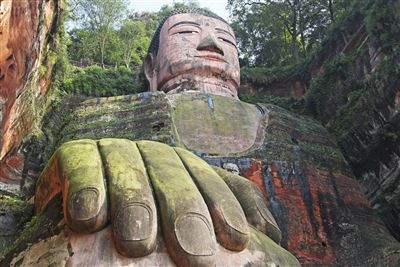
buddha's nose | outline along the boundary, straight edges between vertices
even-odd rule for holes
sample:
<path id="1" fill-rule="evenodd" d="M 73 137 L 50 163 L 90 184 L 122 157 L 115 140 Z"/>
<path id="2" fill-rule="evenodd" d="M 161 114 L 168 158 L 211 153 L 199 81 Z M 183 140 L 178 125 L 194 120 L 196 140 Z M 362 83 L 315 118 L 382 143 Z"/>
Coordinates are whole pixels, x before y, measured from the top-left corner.
<path id="1" fill-rule="evenodd" d="M 203 36 L 197 48 L 198 51 L 209 51 L 221 54 L 223 57 L 224 53 L 223 50 L 218 44 L 218 40 L 217 42 L 216 37 L 210 34 L 205 34 L 207 35 Z"/>

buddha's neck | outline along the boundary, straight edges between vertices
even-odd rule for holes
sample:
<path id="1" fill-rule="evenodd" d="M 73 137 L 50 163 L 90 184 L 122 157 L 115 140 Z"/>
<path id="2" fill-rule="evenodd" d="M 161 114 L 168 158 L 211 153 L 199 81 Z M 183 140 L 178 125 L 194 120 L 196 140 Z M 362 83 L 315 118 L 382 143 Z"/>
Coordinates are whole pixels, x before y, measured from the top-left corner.
<path id="1" fill-rule="evenodd" d="M 159 90 L 168 93 L 168 94 L 177 93 L 188 91 L 193 91 L 223 96 L 235 99 L 238 99 L 237 89 L 237 85 L 235 85 L 231 82 L 227 81 L 224 81 L 219 78 L 211 77 L 202 77 L 201 80 L 195 79 L 189 76 L 187 77 L 183 76 L 176 77 L 166 82 Z"/>

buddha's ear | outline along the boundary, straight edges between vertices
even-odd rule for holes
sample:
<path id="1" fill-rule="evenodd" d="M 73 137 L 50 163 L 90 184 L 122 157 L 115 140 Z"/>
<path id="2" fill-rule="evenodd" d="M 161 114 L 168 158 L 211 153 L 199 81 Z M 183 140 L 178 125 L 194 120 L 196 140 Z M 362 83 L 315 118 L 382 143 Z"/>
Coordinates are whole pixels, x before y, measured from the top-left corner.
<path id="1" fill-rule="evenodd" d="M 150 91 L 157 91 L 157 83 L 156 64 L 156 58 L 152 53 L 148 53 L 148 54 L 145 59 L 144 64 L 144 72 L 147 79 L 149 83 L 150 87 Z"/>

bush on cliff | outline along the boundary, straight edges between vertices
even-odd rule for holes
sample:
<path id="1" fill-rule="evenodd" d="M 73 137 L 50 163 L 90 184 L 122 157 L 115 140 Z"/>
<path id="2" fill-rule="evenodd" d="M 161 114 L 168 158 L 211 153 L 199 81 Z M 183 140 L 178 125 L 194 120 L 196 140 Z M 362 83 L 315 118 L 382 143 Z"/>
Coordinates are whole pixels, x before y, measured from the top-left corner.
<path id="1" fill-rule="evenodd" d="M 62 86 L 63 90 L 68 93 L 89 96 L 114 96 L 119 95 L 134 94 L 145 90 L 144 85 L 139 80 L 139 71 L 132 71 L 125 67 L 119 67 L 116 69 L 104 69 L 95 65 L 84 68 L 74 67 L 70 75 L 64 79 Z"/>

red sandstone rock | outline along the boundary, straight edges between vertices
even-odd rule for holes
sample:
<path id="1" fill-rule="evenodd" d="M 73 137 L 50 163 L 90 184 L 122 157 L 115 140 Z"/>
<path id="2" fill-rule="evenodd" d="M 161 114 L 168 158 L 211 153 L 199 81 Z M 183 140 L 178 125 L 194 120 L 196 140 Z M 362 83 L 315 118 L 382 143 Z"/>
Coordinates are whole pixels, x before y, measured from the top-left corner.
<path id="1" fill-rule="evenodd" d="M 49 1 L 41 0 L 20 0 L 16 1 L 6 0 L 0 0 L 0 94 L 1 118 L 0 181 L 4 182 L 20 179 L 22 161 L 16 166 L 7 162 L 9 157 L 21 157 L 14 154 L 16 149 L 26 135 L 30 132 L 32 124 L 40 120 L 44 110 L 40 111 L 36 109 L 44 109 L 51 81 L 52 64 L 47 59 L 50 46 L 49 39 L 51 27 L 58 23 L 60 18 L 60 1 L 56 0 Z M 46 69 L 45 73 L 39 73 L 39 66 Z"/>

